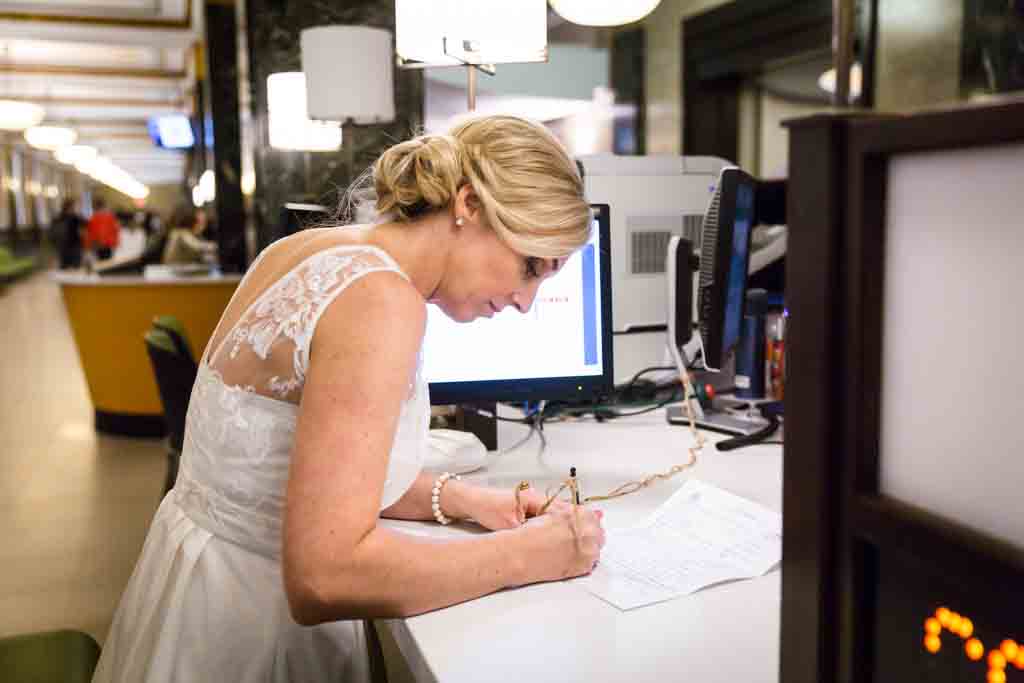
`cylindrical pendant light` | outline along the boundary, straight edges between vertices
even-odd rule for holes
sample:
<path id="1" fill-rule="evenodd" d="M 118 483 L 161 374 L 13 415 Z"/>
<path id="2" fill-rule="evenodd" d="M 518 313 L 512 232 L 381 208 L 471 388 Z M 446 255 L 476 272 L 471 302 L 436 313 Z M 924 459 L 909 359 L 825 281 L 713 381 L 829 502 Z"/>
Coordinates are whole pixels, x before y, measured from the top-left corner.
<path id="1" fill-rule="evenodd" d="M 317 121 L 310 120 L 307 114 L 306 80 L 303 72 L 283 72 L 270 75 L 267 79 L 268 123 L 269 142 L 270 146 L 277 149 L 315 151 L 337 151 L 341 145 L 342 133 L 339 122 Z"/>
<path id="2" fill-rule="evenodd" d="M 44 118 L 45 112 L 44 108 L 34 103 L 12 100 L 0 99 L 0 130 L 21 132 L 38 124 Z"/>
<path id="3" fill-rule="evenodd" d="M 658 5 L 661 0 L 550 0 L 550 5 L 560 16 L 573 23 L 590 26 L 615 26 L 638 21 L 652 12 Z"/>
<path id="4" fill-rule="evenodd" d="M 331 25 L 307 29 L 300 32 L 302 67 L 305 77 L 306 99 L 309 118 L 330 121 L 352 121 L 357 124 L 390 123 L 395 117 L 393 82 L 394 57 L 391 33 L 385 30 L 359 26 Z"/>

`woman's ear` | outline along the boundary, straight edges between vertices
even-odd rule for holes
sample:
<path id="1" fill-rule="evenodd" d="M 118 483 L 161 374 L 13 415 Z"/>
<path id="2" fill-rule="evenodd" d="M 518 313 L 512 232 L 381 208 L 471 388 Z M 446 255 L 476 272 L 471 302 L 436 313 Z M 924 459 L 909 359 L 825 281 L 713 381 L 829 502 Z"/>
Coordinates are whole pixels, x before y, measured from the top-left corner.
<path id="1" fill-rule="evenodd" d="M 469 222 L 480 223 L 480 214 L 482 209 L 480 201 L 477 195 L 470 184 L 468 183 L 459 188 L 454 203 L 455 217 L 462 217 Z"/>

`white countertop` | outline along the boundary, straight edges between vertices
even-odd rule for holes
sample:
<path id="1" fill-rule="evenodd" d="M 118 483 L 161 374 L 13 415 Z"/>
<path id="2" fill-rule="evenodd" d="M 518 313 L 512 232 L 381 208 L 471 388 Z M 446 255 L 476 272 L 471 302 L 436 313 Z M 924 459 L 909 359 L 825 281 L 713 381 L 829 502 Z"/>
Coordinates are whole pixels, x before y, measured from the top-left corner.
<path id="1" fill-rule="evenodd" d="M 207 285 L 214 284 L 239 283 L 243 275 L 237 274 L 205 275 L 195 276 L 172 276 L 150 277 L 135 275 L 102 275 L 76 270 L 56 271 L 52 274 L 53 280 L 62 285 L 107 287 L 152 285 L 169 286 Z"/>
<path id="2" fill-rule="evenodd" d="M 390 629 L 419 681 L 628 681 L 634 683 L 671 680 L 777 682 L 779 669 L 780 571 L 777 567 L 762 577 L 717 585 L 670 601 L 624 612 L 597 598 L 572 581 L 534 585 L 506 591 L 416 617 L 382 621 Z M 540 488 L 567 475 L 569 466 L 577 466 L 583 495 L 605 493 L 621 483 L 664 470 L 686 460 L 691 438 L 687 428 L 667 425 L 662 411 L 600 424 L 592 421 L 546 425 L 548 447 L 538 460 L 539 440 L 536 436 L 513 452 L 499 456 L 486 468 L 465 477 L 493 485 L 511 487 L 524 477 Z M 633 494 L 592 505 L 605 511 L 604 524 L 609 531 L 638 522 L 670 497 L 688 477 L 696 478 L 781 512 L 782 446 L 762 445 L 721 453 L 711 444 L 722 436 L 708 433 L 709 442 L 695 468 Z M 387 521 L 387 525 L 415 533 L 443 536 L 481 532 L 468 528 L 441 527 L 432 523 Z M 506 449 L 526 435 L 527 427 L 499 422 L 499 446 Z"/>

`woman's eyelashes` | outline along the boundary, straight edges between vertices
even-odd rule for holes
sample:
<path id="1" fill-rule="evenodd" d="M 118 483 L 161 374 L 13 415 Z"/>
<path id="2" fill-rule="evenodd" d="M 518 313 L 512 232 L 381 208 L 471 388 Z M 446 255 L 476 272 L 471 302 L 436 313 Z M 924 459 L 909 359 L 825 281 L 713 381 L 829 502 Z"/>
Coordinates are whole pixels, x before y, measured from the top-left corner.
<path id="1" fill-rule="evenodd" d="M 539 269 L 541 260 L 536 257 L 526 257 L 525 262 L 525 280 L 531 280 L 536 279 L 540 274 Z"/>

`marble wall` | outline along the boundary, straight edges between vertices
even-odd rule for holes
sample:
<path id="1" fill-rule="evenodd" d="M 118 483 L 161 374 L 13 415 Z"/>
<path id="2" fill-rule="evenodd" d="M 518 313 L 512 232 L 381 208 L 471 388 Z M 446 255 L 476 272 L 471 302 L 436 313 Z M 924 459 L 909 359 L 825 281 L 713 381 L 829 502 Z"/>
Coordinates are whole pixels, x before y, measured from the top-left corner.
<path id="1" fill-rule="evenodd" d="M 313 202 L 334 208 L 354 177 L 371 164 L 385 148 L 420 131 L 423 119 L 423 76 L 421 71 L 396 69 L 394 76 L 396 119 L 390 124 L 357 127 L 354 135 L 347 135 L 341 150 L 333 153 L 323 153 L 277 150 L 269 147 L 267 135 L 267 107 L 266 78 L 273 73 L 301 70 L 300 33 L 305 28 L 334 24 L 366 25 L 394 31 L 394 0 L 310 0 L 303 2 L 284 0 L 245 0 L 245 18 L 251 110 L 254 132 L 255 189 L 253 199 L 258 249 L 283 236 L 284 232 L 280 217 L 282 205 L 287 202 Z M 354 156 L 353 168 L 346 162 L 349 154 Z M 337 87 L 347 87 L 343 81 Z"/>

